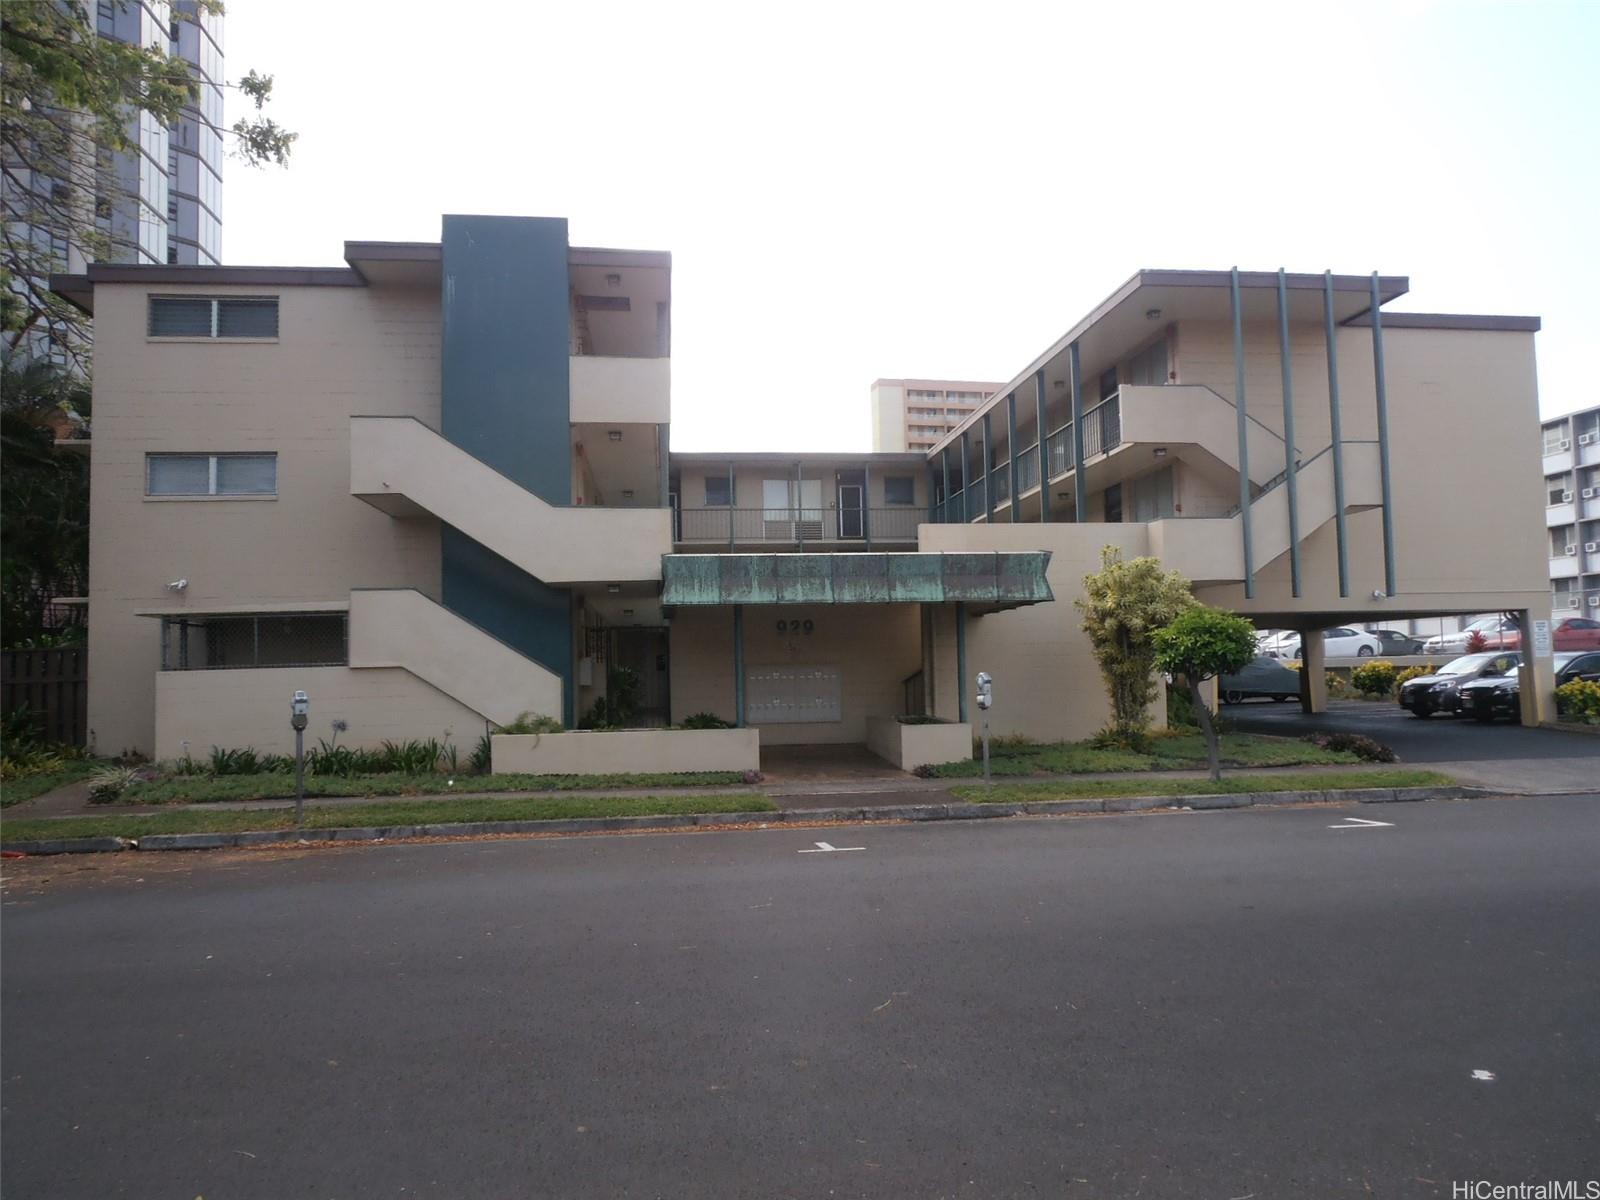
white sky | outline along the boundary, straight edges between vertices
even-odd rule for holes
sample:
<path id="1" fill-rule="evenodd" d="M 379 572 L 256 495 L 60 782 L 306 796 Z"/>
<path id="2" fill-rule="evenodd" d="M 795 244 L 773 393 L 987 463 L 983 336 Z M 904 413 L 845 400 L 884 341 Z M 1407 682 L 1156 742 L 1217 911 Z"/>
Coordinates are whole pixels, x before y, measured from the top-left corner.
<path id="1" fill-rule="evenodd" d="M 288 170 L 226 169 L 223 250 L 229 264 L 339 264 L 344 239 L 438 240 L 442 212 L 568 216 L 573 244 L 666 249 L 674 255 L 674 450 L 869 449 L 868 386 L 879 375 L 1006 380 L 1139 267 L 1408 273 L 1414 290 L 1393 309 L 1539 315 L 1540 395 L 1547 414 L 1600 403 L 1586 355 L 1600 326 L 1596 185 L 1600 185 L 1600 3 L 1277 1 L 1262 5 L 1214 3 L 840 4 L 424 3 L 412 0 L 229 0 L 225 42 L 230 79 L 252 68 L 276 75 L 272 115 L 301 135 Z"/>

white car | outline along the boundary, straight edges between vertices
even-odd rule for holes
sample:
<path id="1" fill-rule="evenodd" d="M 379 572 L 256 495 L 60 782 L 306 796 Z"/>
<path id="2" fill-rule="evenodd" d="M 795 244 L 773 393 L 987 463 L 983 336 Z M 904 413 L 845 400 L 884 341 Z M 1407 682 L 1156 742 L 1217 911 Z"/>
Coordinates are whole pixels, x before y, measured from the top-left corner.
<path id="1" fill-rule="evenodd" d="M 1346 627 L 1335 627 L 1323 631 L 1324 653 L 1327 658 L 1371 657 L 1381 653 L 1381 641 L 1372 634 Z M 1287 631 L 1276 638 L 1264 649 L 1264 653 L 1280 658 L 1298 658 L 1302 656 L 1301 635 L 1296 631 Z"/>
<path id="2" fill-rule="evenodd" d="M 1474 632 L 1482 633 L 1485 639 L 1484 648 L 1488 650 L 1515 648 L 1520 644 L 1520 632 L 1515 621 L 1503 616 L 1488 616 L 1475 620 L 1459 631 L 1437 635 L 1427 638 L 1423 644 L 1423 654 L 1465 653 L 1469 639 Z M 1516 631 L 1517 637 L 1504 636 Z"/>

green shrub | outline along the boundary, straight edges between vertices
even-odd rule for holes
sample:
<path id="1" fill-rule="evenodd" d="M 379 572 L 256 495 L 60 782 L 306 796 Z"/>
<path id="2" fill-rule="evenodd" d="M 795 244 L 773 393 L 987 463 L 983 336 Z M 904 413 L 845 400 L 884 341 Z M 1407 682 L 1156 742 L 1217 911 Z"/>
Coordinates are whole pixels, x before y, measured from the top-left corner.
<path id="1" fill-rule="evenodd" d="M 295 760 L 289 755 L 260 754 L 252 747 L 227 750 L 216 747 L 211 748 L 208 772 L 214 776 L 237 775 L 248 775 L 292 772 Z"/>
<path id="2" fill-rule="evenodd" d="M 1348 695 L 1351 689 L 1350 681 L 1340 674 L 1329 670 L 1325 675 L 1325 686 L 1329 696 L 1340 698 Z"/>
<path id="3" fill-rule="evenodd" d="M 1304 740 L 1326 750 L 1351 752 L 1364 761 L 1388 763 L 1396 762 L 1396 755 L 1392 749 L 1364 735 L 1341 732 L 1308 735 Z"/>
<path id="4" fill-rule="evenodd" d="M 681 722 L 681 728 L 687 730 L 728 729 L 735 728 L 734 723 L 726 721 L 709 711 L 701 711 L 689 715 Z"/>
<path id="5" fill-rule="evenodd" d="M 1365 695 L 1378 696 L 1388 694 L 1393 690 L 1398 669 L 1394 663 L 1380 659 L 1357 666 L 1352 673 L 1351 681 L 1356 690 Z"/>
<path id="6" fill-rule="evenodd" d="M 384 741 L 380 752 L 384 761 L 383 772 L 395 772 L 413 775 L 431 773 L 437 769 L 445 749 L 437 739 L 409 740 L 404 742 Z"/>
<path id="7" fill-rule="evenodd" d="M 1579 679 L 1574 679 L 1556 689 L 1558 713 L 1568 720 L 1589 724 L 1600 724 L 1600 683 Z"/>
<path id="8" fill-rule="evenodd" d="M 529 734 L 558 733 L 565 729 L 560 719 L 524 711 L 512 723 L 498 729 L 500 733 L 525 735 Z"/>
<path id="9" fill-rule="evenodd" d="M 89 799 L 91 803 L 102 804 L 114 803 L 122 799 L 128 790 L 140 782 L 143 778 L 138 768 L 122 766 L 114 766 L 105 769 L 90 777 L 88 784 Z"/>
<path id="10" fill-rule="evenodd" d="M 492 769 L 492 746 L 490 734 L 485 733 L 478 741 L 469 759 L 469 767 L 474 774 L 488 774 Z"/>

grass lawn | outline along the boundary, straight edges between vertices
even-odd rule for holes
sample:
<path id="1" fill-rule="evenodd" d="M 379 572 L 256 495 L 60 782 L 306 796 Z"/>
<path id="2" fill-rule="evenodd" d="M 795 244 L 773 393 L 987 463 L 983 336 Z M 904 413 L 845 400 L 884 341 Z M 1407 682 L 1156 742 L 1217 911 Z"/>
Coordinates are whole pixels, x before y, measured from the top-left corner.
<path id="1" fill-rule="evenodd" d="M 1193 794 L 1212 795 L 1285 791 L 1444 786 L 1456 781 L 1438 772 L 1418 769 L 1388 769 L 1358 772 L 1287 772 L 1266 777 L 1258 776 L 1225 778 L 1219 783 L 1193 779 L 1149 779 L 1060 781 L 1037 783 L 1004 784 L 991 787 L 964 785 L 950 789 L 959 799 L 977 803 L 1016 803 L 1126 796 L 1169 796 Z"/>
<path id="2" fill-rule="evenodd" d="M 100 769 L 102 764 L 89 760 L 66 761 L 60 770 L 39 773 L 5 781 L 0 787 L 0 807 L 7 807 L 32 799 L 73 781 L 84 778 Z"/>
<path id="3" fill-rule="evenodd" d="M 569 818 L 775 811 L 776 806 L 762 795 L 749 794 L 600 797 L 495 797 L 455 800 L 382 802 L 338 807 L 306 807 L 305 827 L 315 829 L 489 821 L 565 819 Z M 258 811 L 187 810 L 148 814 L 117 814 L 114 810 L 90 816 L 53 819 L 12 819 L 0 821 L 0 843 L 66 838 L 116 836 L 133 838 L 156 833 L 223 832 L 284 829 L 293 827 L 293 809 Z"/>
<path id="4" fill-rule="evenodd" d="M 306 797 L 368 797 L 523 791 L 551 792 L 624 788 L 697 788 L 743 784 L 743 774 L 736 772 L 704 772 L 676 774 L 622 774 L 591 776 L 557 775 L 411 775 L 400 773 L 349 776 L 306 776 Z M 142 805 L 292 798 L 295 791 L 293 774 L 270 773 L 249 775 L 185 776 L 142 782 L 125 790 L 120 803 Z"/>
<path id="5" fill-rule="evenodd" d="M 1061 743 L 995 747 L 991 753 L 992 774 L 999 776 L 1191 769 L 1207 765 L 1204 738 L 1196 732 L 1154 738 L 1151 753 L 1098 749 L 1086 743 Z M 1223 766 L 1309 766 L 1346 764 L 1360 761 L 1352 752 L 1324 750 L 1307 741 L 1254 734 L 1224 733 L 1219 744 Z M 936 765 L 930 769 L 933 777 L 962 778 L 982 775 L 981 760 Z"/>

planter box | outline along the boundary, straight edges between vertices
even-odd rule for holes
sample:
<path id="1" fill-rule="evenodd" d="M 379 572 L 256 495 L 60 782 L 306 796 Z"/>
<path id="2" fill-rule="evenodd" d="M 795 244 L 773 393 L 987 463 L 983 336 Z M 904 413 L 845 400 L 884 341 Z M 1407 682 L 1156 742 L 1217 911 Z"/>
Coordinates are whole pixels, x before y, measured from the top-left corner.
<path id="1" fill-rule="evenodd" d="M 493 774 L 599 775 L 720 771 L 755 771 L 759 769 L 759 730 L 747 729 L 662 731 L 658 729 L 585 731 L 521 735 L 494 734 L 491 738 Z"/>
<path id="2" fill-rule="evenodd" d="M 972 729 L 969 723 L 942 722 L 938 723 L 906 724 L 893 717 L 867 717 L 867 747 L 875 754 L 905 771 L 911 771 L 920 766 L 967 760 L 972 756 Z"/>

